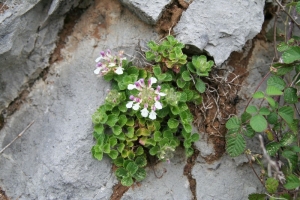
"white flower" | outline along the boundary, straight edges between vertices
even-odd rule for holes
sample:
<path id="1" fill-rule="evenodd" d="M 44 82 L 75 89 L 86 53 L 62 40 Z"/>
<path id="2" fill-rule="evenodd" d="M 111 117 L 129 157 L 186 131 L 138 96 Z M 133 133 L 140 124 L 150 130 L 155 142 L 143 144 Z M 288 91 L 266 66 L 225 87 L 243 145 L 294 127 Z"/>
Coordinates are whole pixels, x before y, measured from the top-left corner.
<path id="1" fill-rule="evenodd" d="M 108 66 L 111 67 L 115 67 L 116 65 L 116 63 L 112 62 L 111 64 L 110 62 Z"/>
<path id="2" fill-rule="evenodd" d="M 155 111 L 151 110 L 150 115 L 149 113 L 149 118 L 153 120 L 156 119 L 156 115 Z"/>
<path id="3" fill-rule="evenodd" d="M 158 92 L 157 94 L 161 96 L 167 96 L 165 95 L 167 94 L 163 93 Z"/>
<path id="4" fill-rule="evenodd" d="M 136 89 L 136 85 L 134 84 L 129 84 L 128 86 L 128 90 L 131 90 Z"/>
<path id="5" fill-rule="evenodd" d="M 150 78 L 151 84 L 157 83 L 157 79 L 153 77 Z"/>
<path id="6" fill-rule="evenodd" d="M 127 108 L 132 108 L 134 101 L 129 101 L 126 105 Z"/>
<path id="7" fill-rule="evenodd" d="M 100 66 L 99 68 L 98 66 L 94 71 L 95 74 L 99 74 L 101 70 Z"/>
<path id="8" fill-rule="evenodd" d="M 147 117 L 149 113 L 150 112 L 146 109 L 148 108 L 145 108 L 141 110 L 141 114 L 143 117 Z"/>
<path id="9" fill-rule="evenodd" d="M 162 109 L 162 104 L 160 102 L 156 101 L 155 104 L 155 108 L 158 109 Z"/>
<path id="10" fill-rule="evenodd" d="M 132 109 L 137 110 L 140 108 L 140 103 L 137 103 L 133 105 L 132 108 Z"/>
<path id="11" fill-rule="evenodd" d="M 119 66 L 119 67 L 116 68 L 115 73 L 119 75 L 122 74 L 123 74 L 123 68 Z"/>
<path id="12" fill-rule="evenodd" d="M 104 58 L 101 56 L 99 57 L 94 61 L 97 62 L 98 62 L 102 59 Z"/>

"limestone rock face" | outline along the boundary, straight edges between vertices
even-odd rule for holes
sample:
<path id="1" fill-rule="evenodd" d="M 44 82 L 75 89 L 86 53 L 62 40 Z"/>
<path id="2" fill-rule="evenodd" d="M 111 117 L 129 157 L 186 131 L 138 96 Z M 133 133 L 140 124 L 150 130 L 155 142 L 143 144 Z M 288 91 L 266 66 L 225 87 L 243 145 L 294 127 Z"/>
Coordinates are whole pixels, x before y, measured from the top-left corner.
<path id="1" fill-rule="evenodd" d="M 5 2 L 5 10 L 0 13 L 0 64 L 0 113 L 3 108 L 7 107 L 10 102 L 17 97 L 22 89 L 32 80 L 38 77 L 41 71 L 48 66 L 49 58 L 55 47 L 55 43 L 57 40 L 57 35 L 63 26 L 66 13 L 73 7 L 79 6 L 79 0 L 51 0 L 9 1 L 9 0 Z"/>
<path id="2" fill-rule="evenodd" d="M 170 4 L 173 1 L 171 0 L 125 0 L 121 0 L 119 1 L 123 4 L 137 15 L 140 19 L 149 24 L 154 25 L 159 19 L 166 5 Z"/>
<path id="3" fill-rule="evenodd" d="M 245 0 L 221 0 L 217 1 L 203 0 L 198 0 L 192 2 L 186 11 L 182 15 L 179 22 L 173 29 L 177 39 L 186 44 L 189 44 L 191 49 L 198 49 L 198 51 L 207 51 L 214 59 L 216 64 L 219 65 L 225 61 L 233 51 L 239 51 L 245 44 L 247 40 L 251 39 L 260 32 L 264 18 L 263 12 L 264 4 L 264 0 L 243 1 Z"/>

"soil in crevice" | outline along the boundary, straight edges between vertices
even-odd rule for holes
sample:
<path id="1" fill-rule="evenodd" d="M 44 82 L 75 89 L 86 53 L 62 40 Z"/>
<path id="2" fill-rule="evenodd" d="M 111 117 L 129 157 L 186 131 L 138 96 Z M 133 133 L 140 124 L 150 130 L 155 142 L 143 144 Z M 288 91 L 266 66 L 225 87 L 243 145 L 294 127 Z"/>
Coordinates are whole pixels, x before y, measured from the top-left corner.
<path id="1" fill-rule="evenodd" d="M 156 27 L 157 31 L 158 32 L 164 35 L 172 34 L 172 30 L 173 28 L 178 22 L 179 21 L 183 11 L 184 11 L 188 8 L 189 4 L 183 0 L 177 0 L 173 1 L 169 6 L 168 4 L 163 12 L 161 17 L 157 23 Z"/>
<path id="2" fill-rule="evenodd" d="M 0 186 L 0 200 L 8 200 L 10 199 L 6 196 L 5 191 L 4 192 Z"/>
<path id="3" fill-rule="evenodd" d="M 194 148 L 194 154 L 190 157 L 187 160 L 187 162 L 184 168 L 184 170 L 183 175 L 184 175 L 188 178 L 190 189 L 192 193 L 192 200 L 196 200 L 197 199 L 196 190 L 197 186 L 196 179 L 193 178 L 192 174 L 192 170 L 196 162 L 198 156 L 200 152 Z"/>

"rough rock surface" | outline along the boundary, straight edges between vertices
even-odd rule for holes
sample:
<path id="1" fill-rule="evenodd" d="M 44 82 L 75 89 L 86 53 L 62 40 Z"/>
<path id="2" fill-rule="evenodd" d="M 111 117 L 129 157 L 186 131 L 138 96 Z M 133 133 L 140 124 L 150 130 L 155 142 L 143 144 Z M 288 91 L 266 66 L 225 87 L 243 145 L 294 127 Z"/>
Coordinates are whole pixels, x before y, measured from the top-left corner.
<path id="1" fill-rule="evenodd" d="M 161 16 L 164 9 L 166 5 L 170 4 L 173 1 L 171 0 L 142 0 L 144 1 L 138 0 L 121 0 L 119 1 L 123 4 L 137 15 L 140 19 L 149 24 L 154 25 L 158 21 Z"/>
<path id="2" fill-rule="evenodd" d="M 47 0 L 15 1 L 8 1 L 5 2 L 8 9 L 1 13 L 0 14 L 0 22 L 1 26 L 0 31 L 0 95 L 0 113 L 10 102 L 16 98 L 23 89 L 27 87 L 30 81 L 37 78 L 42 70 L 48 66 L 49 58 L 55 47 L 57 36 L 63 25 L 66 13 L 74 6 L 75 7 L 79 5 L 80 0 L 67 0 L 63 1 L 55 0 L 51 1 Z"/>
<path id="3" fill-rule="evenodd" d="M 233 51 L 239 51 L 245 45 L 246 41 L 253 38 L 256 34 L 260 32 L 264 18 L 263 13 L 264 1 L 260 0 L 249 1 L 237 0 L 222 0 L 216 1 L 201 0 L 197 1 L 193 1 L 182 15 L 179 22 L 173 29 L 177 39 L 186 44 L 191 44 L 187 47 L 194 51 L 198 49 L 198 51 L 207 51 L 214 59 L 216 64 L 219 65 L 225 61 Z"/>
<path id="4" fill-rule="evenodd" d="M 147 40 L 156 39 L 157 35 L 149 25 L 145 25 L 127 10 L 123 10 L 119 2 L 115 0 L 97 0 L 86 12 L 74 28 L 74 32 L 68 38 L 66 48 L 61 51 L 63 61 L 53 64 L 45 80 L 41 79 L 35 83 L 22 107 L 9 118 L 5 126 L 0 132 L 0 150 L 15 137 L 34 119 L 35 122 L 28 131 L 0 156 L 0 186 L 11 199 L 108 199 L 112 193 L 112 187 L 117 182 L 111 168 L 111 161 L 107 158 L 100 162 L 92 158 L 90 150 L 93 144 L 91 114 L 103 103 L 105 94 L 110 87 L 108 83 L 94 75 L 95 59 L 103 48 L 133 50 L 139 39 Z M 107 27 L 102 26 L 104 23 Z"/>

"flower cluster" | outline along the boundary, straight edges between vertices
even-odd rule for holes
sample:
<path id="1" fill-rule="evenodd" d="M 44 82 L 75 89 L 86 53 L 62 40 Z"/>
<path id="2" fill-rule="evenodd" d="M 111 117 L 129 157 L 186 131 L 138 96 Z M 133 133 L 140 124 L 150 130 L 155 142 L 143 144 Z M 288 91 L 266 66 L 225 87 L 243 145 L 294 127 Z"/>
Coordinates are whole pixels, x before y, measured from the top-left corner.
<path id="1" fill-rule="evenodd" d="M 100 52 L 100 56 L 94 61 L 98 64 L 96 64 L 96 68 L 94 71 L 95 74 L 99 75 L 104 75 L 111 71 L 119 75 L 124 73 L 123 72 L 122 61 L 127 59 L 125 58 L 123 54 L 125 52 L 121 51 L 117 54 L 119 55 L 112 55 L 111 51 L 109 50 L 105 51 L 107 52 L 102 51 Z"/>
<path id="2" fill-rule="evenodd" d="M 156 83 L 157 79 L 151 76 L 146 85 L 144 79 L 140 79 L 134 84 L 129 84 L 128 86 L 128 90 L 131 90 L 136 89 L 140 91 L 137 97 L 136 97 L 132 95 L 130 97 L 130 101 L 126 105 L 127 108 L 131 108 L 135 110 L 139 110 L 142 107 L 141 114 L 144 117 L 148 117 L 153 120 L 156 119 L 156 110 L 162 109 L 162 105 L 159 101 L 161 96 L 165 96 L 166 94 L 160 92 L 161 87 L 159 86 L 158 85 L 155 91 L 152 87 L 152 84 Z"/>

